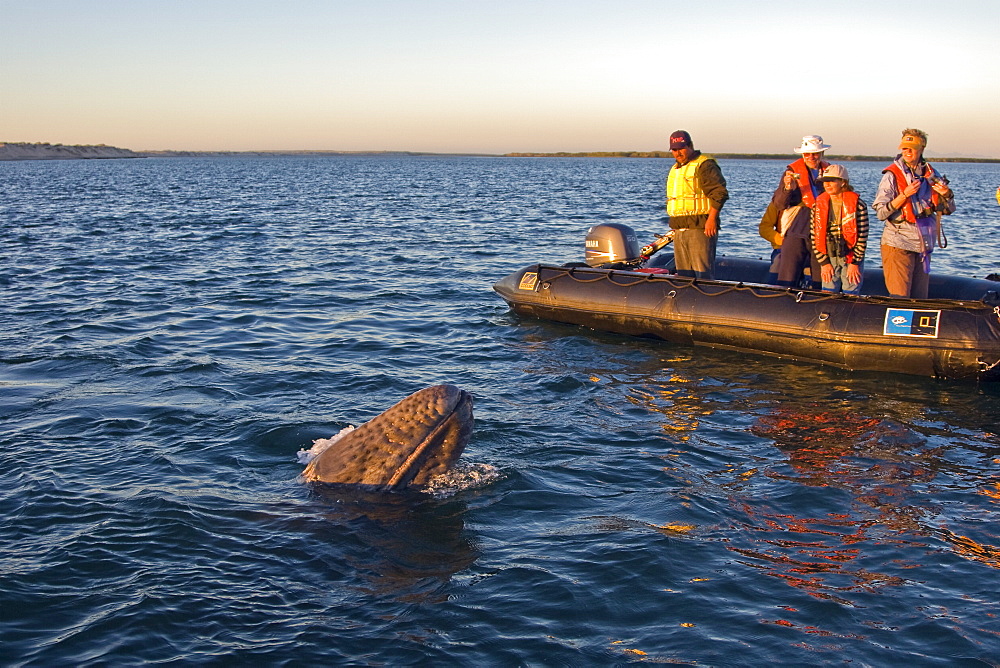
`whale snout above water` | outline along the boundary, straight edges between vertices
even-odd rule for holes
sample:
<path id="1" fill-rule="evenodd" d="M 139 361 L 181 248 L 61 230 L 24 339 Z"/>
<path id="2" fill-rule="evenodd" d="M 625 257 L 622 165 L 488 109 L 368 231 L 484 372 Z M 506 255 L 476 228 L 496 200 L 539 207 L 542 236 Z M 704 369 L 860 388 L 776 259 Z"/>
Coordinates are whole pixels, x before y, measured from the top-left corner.
<path id="1" fill-rule="evenodd" d="M 308 481 L 372 486 L 388 490 L 426 486 L 430 479 L 449 470 L 458 459 L 469 440 L 473 429 L 473 395 L 455 386 L 444 384 L 422 389 L 405 398 L 378 416 L 342 437 L 308 464 L 302 475 Z"/>

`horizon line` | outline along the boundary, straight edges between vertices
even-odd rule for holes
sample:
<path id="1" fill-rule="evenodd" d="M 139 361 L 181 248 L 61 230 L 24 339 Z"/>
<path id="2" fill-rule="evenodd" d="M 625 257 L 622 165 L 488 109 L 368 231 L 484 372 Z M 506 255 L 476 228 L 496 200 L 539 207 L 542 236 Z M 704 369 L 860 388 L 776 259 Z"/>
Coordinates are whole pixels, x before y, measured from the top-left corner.
<path id="1" fill-rule="evenodd" d="M 45 153 L 57 154 L 50 157 L 76 158 L 238 156 L 243 155 L 398 155 L 431 156 L 508 157 L 554 157 L 639 158 L 672 159 L 669 150 L 569 151 L 516 151 L 500 153 L 465 151 L 424 151 L 402 150 L 274 149 L 226 150 L 172 149 L 151 149 L 135 150 L 103 144 L 53 144 L 46 142 L 0 142 L 0 160 L 33 159 L 45 159 Z M 784 159 L 797 156 L 794 152 L 779 153 L 706 151 L 715 157 L 722 159 Z M 826 158 L 850 161 L 891 161 L 896 156 L 855 154 L 828 154 Z M 974 162 L 993 163 L 1000 162 L 1000 157 L 943 156 L 924 156 L 931 160 L 953 162 Z M 14 153 L 9 158 L 2 153 Z"/>

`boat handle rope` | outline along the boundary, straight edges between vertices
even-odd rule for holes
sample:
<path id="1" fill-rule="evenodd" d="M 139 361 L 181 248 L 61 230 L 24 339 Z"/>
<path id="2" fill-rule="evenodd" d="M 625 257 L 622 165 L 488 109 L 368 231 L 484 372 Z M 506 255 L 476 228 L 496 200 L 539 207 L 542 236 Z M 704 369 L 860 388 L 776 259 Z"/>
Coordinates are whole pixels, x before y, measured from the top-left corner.
<path id="1" fill-rule="evenodd" d="M 651 274 L 637 277 L 631 282 L 627 283 L 614 280 L 612 272 L 587 279 L 577 277 L 574 272 L 574 268 L 557 268 L 576 282 L 585 283 L 597 282 L 605 279 L 615 285 L 622 287 L 630 287 L 655 280 L 664 281 L 673 288 L 683 289 L 688 288 L 693 289 L 702 294 L 711 297 L 719 296 L 735 291 L 748 291 L 755 296 L 762 299 L 786 297 L 792 291 L 786 288 L 764 289 L 761 293 L 756 286 L 746 286 L 741 282 L 715 292 L 707 291 L 699 285 L 697 280 L 681 280 L 676 282 L 672 279 L 661 275 Z M 835 293 L 825 293 L 812 299 L 805 299 L 805 292 L 799 291 L 795 295 L 795 302 L 800 303 L 812 303 L 836 299 L 840 296 Z"/>
<path id="2" fill-rule="evenodd" d="M 706 296 L 712 297 L 724 295 L 736 291 L 748 291 L 754 296 L 762 299 L 781 298 L 788 296 L 792 290 L 779 288 L 769 289 L 765 288 L 760 292 L 756 286 L 746 286 L 741 282 L 714 292 L 705 289 L 699 285 L 697 281 L 692 281 L 679 284 L 669 282 L 672 287 L 692 289 Z M 796 302 L 813 303 L 835 299 L 839 296 L 834 293 L 825 293 L 812 299 L 805 299 L 805 294 L 800 290 L 795 297 Z"/>
<path id="3" fill-rule="evenodd" d="M 609 272 L 606 277 L 609 282 L 615 285 L 623 287 L 630 287 L 641 283 L 650 282 L 652 275 L 646 275 L 639 277 L 631 283 L 625 283 L 614 280 L 614 276 L 613 272 Z"/>
<path id="4" fill-rule="evenodd" d="M 574 268 L 554 268 L 558 271 L 561 271 L 572 279 L 577 282 L 584 283 L 599 282 L 597 281 L 607 280 L 613 284 L 622 287 L 629 287 L 643 283 L 648 282 L 653 278 L 653 274 L 648 274 L 635 276 L 632 282 L 627 283 L 614 280 L 614 272 L 610 271 L 606 274 L 601 274 L 593 278 L 588 279 L 577 277 L 574 272 Z"/>
<path id="5" fill-rule="evenodd" d="M 599 275 L 595 278 L 587 279 L 578 278 L 574 273 L 572 268 L 568 269 L 564 269 L 560 268 L 561 271 L 575 281 L 582 283 L 588 283 L 601 281 L 605 279 L 605 275 Z M 641 282 L 641 279 L 635 283 Z"/>
<path id="6" fill-rule="evenodd" d="M 734 291 L 747 291 L 756 297 L 763 299 L 778 298 L 782 298 L 792 294 L 791 289 L 774 288 L 770 290 L 766 288 L 759 292 L 757 286 L 747 286 L 741 283 L 733 286 L 727 289 L 716 292 L 710 292 L 703 289 L 694 282 L 688 286 L 680 286 L 683 287 L 690 287 L 707 296 L 713 297 L 722 295 Z M 841 296 L 836 293 L 824 293 L 808 299 L 803 291 L 796 291 L 795 296 L 795 302 L 808 304 L 838 299 Z"/>

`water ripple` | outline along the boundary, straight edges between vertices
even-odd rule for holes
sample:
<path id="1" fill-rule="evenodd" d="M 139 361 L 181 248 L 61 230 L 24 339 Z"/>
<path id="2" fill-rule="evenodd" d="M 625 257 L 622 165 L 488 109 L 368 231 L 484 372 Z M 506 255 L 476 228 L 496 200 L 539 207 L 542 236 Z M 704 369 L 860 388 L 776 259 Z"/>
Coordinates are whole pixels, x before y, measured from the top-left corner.
<path id="1" fill-rule="evenodd" d="M 662 231 L 663 160 L 352 157 L 0 163 L 0 258 L 0 542 L 0 664 L 21 666 L 195 663 L 442 665 L 610 665 L 651 662 L 709 665 L 858 663 L 864 665 L 991 665 L 999 632 L 993 592 L 1000 556 L 997 532 L 1000 391 L 907 378 L 857 374 L 726 352 L 673 346 L 514 317 L 489 288 L 495 280 L 533 261 L 579 261 L 586 229 L 597 221 L 627 222 L 645 238 Z M 476 431 L 462 461 L 470 475 L 438 495 L 381 495 L 302 484 L 296 451 L 373 417 L 413 390 L 439 382 L 458 383 L 476 396 Z M 992 195 L 1000 176 L 994 165 L 948 165 L 961 205 L 947 225 L 952 246 L 934 257 L 939 270 L 983 275 L 997 270 Z M 724 212 L 721 253 L 765 256 L 756 226 L 783 163 L 779 161 L 722 161 L 733 195 Z M 870 202 L 880 165 L 851 164 L 852 179 Z"/>

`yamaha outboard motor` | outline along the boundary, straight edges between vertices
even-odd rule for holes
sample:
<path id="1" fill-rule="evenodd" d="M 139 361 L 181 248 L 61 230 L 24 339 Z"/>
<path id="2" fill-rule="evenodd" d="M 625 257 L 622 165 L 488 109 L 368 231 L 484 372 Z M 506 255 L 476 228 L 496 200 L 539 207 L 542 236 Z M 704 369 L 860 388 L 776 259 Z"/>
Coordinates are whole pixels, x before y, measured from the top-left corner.
<path id="1" fill-rule="evenodd" d="M 594 267 L 637 259 L 640 255 L 640 248 L 635 231 L 629 226 L 618 223 L 607 223 L 591 227 L 588 231 L 585 242 L 585 260 L 587 265 Z"/>

